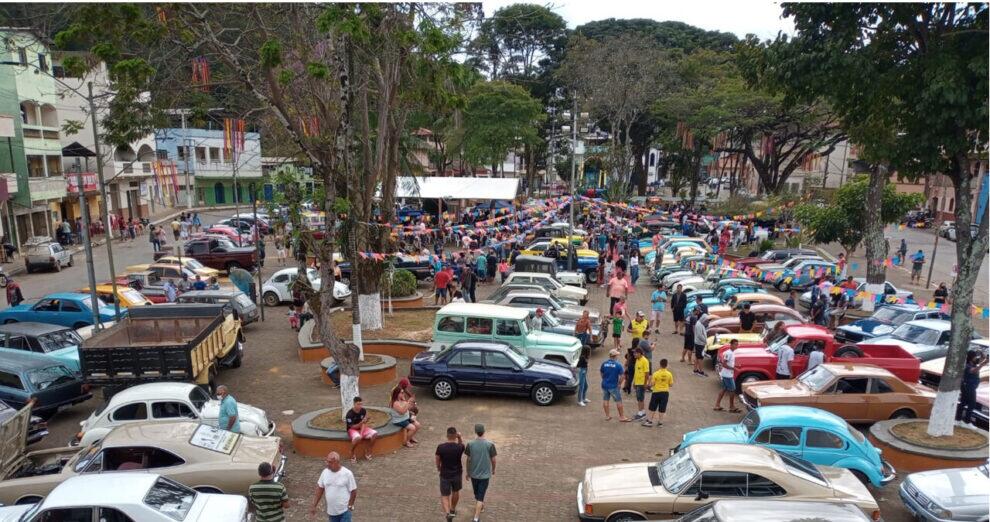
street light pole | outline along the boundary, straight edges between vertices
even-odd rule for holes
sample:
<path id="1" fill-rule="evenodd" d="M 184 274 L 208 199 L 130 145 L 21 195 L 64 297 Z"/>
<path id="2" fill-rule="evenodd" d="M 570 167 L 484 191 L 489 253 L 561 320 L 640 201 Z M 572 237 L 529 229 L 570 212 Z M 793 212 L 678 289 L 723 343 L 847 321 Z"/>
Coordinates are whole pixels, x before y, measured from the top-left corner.
<path id="1" fill-rule="evenodd" d="M 569 234 L 567 239 L 568 253 L 568 266 L 569 270 L 574 270 L 576 253 L 573 245 L 575 207 L 577 200 L 575 192 L 575 181 L 577 169 L 577 125 L 578 121 L 577 104 L 577 99 L 575 95 L 573 104 L 572 123 L 572 149 L 570 185 L 570 189 L 571 201 L 569 207 Z"/>
<path id="2" fill-rule="evenodd" d="M 90 233 L 90 222 L 88 208 L 86 205 L 82 173 L 76 164 L 77 169 L 76 174 L 80 211 L 83 223 L 81 240 L 83 241 L 86 257 L 87 272 L 93 315 L 94 324 L 98 329 L 101 324 L 98 305 L 96 307 L 97 299 L 95 271 L 93 260 L 92 247 Z"/>
<path id="3" fill-rule="evenodd" d="M 106 242 L 108 257 L 108 266 L 110 274 L 112 290 L 114 297 L 115 321 L 120 321 L 120 300 L 116 298 L 118 290 L 117 280 L 115 272 L 112 245 L 113 232 L 111 228 L 108 213 L 108 202 L 103 172 L 103 160 L 100 143 L 98 125 L 94 100 L 92 80 L 87 82 L 88 94 L 87 100 L 89 105 L 94 137 L 94 146 L 96 157 L 98 183 L 103 205 L 101 205 L 101 219 L 107 227 Z M 98 321 L 96 329 L 103 328 Z M 95 284 L 93 287 L 95 292 Z"/>

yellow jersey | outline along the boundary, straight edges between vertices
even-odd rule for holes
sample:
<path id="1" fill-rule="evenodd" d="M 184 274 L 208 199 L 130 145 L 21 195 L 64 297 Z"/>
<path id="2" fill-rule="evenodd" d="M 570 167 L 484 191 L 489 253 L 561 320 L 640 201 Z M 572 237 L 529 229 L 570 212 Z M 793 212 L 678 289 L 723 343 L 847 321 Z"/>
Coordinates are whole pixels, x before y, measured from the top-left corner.
<path id="1" fill-rule="evenodd" d="M 636 360 L 634 368 L 633 385 L 641 386 L 646 384 L 647 377 L 649 373 L 649 362 L 645 357 L 641 357 Z"/>
<path id="2" fill-rule="evenodd" d="M 632 335 L 633 339 L 639 339 L 643 337 L 643 332 L 647 329 L 648 325 L 648 320 L 644 319 L 640 321 L 635 319 L 631 321 L 630 327 L 632 331 Z"/>
<path id="3" fill-rule="evenodd" d="M 670 387 L 673 383 L 673 375 L 667 368 L 661 368 L 653 373 L 652 378 L 652 392 L 664 392 L 669 391 Z"/>

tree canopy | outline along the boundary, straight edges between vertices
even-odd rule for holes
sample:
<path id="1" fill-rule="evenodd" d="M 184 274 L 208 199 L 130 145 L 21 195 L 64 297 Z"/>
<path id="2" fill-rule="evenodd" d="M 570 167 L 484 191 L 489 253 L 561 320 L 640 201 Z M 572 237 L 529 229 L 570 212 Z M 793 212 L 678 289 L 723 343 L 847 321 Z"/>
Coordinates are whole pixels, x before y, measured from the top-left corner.
<path id="1" fill-rule="evenodd" d="M 493 174 L 497 173 L 507 153 L 519 145 L 535 143 L 540 137 L 536 126 L 543 118 L 542 105 L 520 86 L 504 82 L 483 82 L 475 85 L 468 94 L 464 117 L 464 152 L 469 161 L 492 166 Z"/>

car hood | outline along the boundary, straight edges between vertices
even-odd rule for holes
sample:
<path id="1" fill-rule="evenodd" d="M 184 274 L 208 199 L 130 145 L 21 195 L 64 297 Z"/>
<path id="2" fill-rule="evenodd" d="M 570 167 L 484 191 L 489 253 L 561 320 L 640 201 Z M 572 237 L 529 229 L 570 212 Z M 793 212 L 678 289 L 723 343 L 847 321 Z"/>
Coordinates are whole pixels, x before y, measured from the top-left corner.
<path id="1" fill-rule="evenodd" d="M 573 336 L 540 331 L 540 332 L 533 331 L 528 334 L 528 335 L 532 341 L 540 345 L 567 347 L 574 345 L 575 346 L 579 346 L 580 342 Z"/>
<path id="2" fill-rule="evenodd" d="M 589 490 L 586 502 L 591 503 L 605 501 L 611 499 L 649 495 L 653 495 L 658 492 L 666 493 L 662 486 L 654 486 L 651 481 L 648 468 L 657 464 L 648 462 L 616 464 L 590 468 L 587 473 L 587 483 Z"/>
<path id="3" fill-rule="evenodd" d="M 531 373 L 535 372 L 544 376 L 551 376 L 560 378 L 565 380 L 569 380 L 573 378 L 574 374 L 570 367 L 562 364 L 564 363 L 556 363 L 549 361 L 534 359 L 533 364 L 526 368 L 527 371 Z"/>
<path id="4" fill-rule="evenodd" d="M 241 436 L 237 447 L 232 456 L 232 461 L 243 463 L 253 463 L 256 465 L 260 462 L 273 462 L 279 452 L 279 447 L 281 443 L 280 439 L 276 436 L 254 437 L 256 436 Z"/>
<path id="5" fill-rule="evenodd" d="M 951 510 L 964 506 L 982 505 L 987 506 L 988 502 L 987 491 L 990 486 L 990 480 L 976 468 L 963 468 L 928 471 L 911 474 L 908 478 L 912 485 L 926 496 L 941 506 Z"/>
<path id="6" fill-rule="evenodd" d="M 204 494 L 200 493 L 197 498 L 198 502 L 196 504 L 199 508 L 195 514 L 190 512 L 189 520 L 205 520 L 219 522 L 239 522 L 244 520 L 244 515 L 247 511 L 247 501 L 245 497 L 238 495 L 216 494 Z"/>
<path id="7" fill-rule="evenodd" d="M 840 330 L 859 334 L 863 334 L 875 336 L 886 335 L 890 333 L 894 330 L 893 326 L 885 322 L 874 319 L 863 319 L 837 328 Z"/>
<path id="8" fill-rule="evenodd" d="M 21 518 L 21 516 L 35 506 L 32 504 L 28 504 L 26 505 L 20 505 L 0 507 L 0 522 L 18 522 Z"/>
<path id="9" fill-rule="evenodd" d="M 745 428 L 739 424 L 731 424 L 727 425 L 721 425 L 704 428 L 686 433 L 683 438 L 682 448 L 692 444 L 701 443 L 747 443 L 749 437 Z"/>
<path id="10" fill-rule="evenodd" d="M 878 509 L 876 500 L 867 488 L 852 472 L 847 469 L 828 466 L 817 466 L 820 471 L 832 487 L 834 496 L 843 500 L 855 503 L 861 507 L 869 506 L 873 509 Z"/>
<path id="11" fill-rule="evenodd" d="M 794 398 L 807 397 L 811 395 L 811 391 L 805 386 L 798 381 L 793 380 L 789 381 L 767 381 L 745 384 L 743 390 L 759 400 L 777 398 Z"/>
<path id="12" fill-rule="evenodd" d="M 267 416 L 265 411 L 256 407 L 238 402 L 238 418 L 239 422 L 250 422 L 254 424 L 263 431 L 267 430 L 268 424 Z M 201 413 L 202 420 L 216 421 L 219 416 L 219 400 L 210 400 L 202 406 Z"/>

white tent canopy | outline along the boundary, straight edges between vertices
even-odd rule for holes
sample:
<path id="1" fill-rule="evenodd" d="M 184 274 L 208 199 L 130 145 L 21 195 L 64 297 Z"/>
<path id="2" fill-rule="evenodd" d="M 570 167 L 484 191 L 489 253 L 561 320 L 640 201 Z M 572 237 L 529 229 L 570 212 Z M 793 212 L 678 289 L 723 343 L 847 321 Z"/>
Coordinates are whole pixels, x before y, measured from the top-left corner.
<path id="1" fill-rule="evenodd" d="M 519 178 L 484 178 L 462 177 L 398 177 L 395 198 L 460 199 L 487 200 L 511 200 L 516 198 L 519 188 Z"/>

